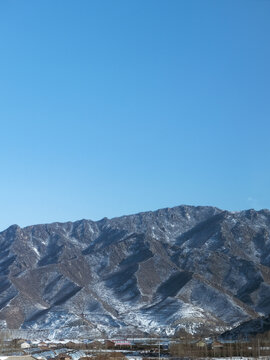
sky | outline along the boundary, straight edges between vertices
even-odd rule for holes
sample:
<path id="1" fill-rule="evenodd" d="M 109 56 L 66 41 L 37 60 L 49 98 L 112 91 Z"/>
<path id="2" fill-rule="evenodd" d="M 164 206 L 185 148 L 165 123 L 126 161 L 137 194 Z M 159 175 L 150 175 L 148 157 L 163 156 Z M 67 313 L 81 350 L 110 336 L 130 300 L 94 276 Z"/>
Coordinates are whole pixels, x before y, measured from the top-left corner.
<path id="1" fill-rule="evenodd" d="M 84 218 L 96 220 L 183 204 L 196 205 L 209 205 L 234 211 L 251 208 L 270 208 L 270 0 L 38 0 L 0 0 L 0 231 L 15 223 L 21 226 L 58 221 L 72 221 Z"/>

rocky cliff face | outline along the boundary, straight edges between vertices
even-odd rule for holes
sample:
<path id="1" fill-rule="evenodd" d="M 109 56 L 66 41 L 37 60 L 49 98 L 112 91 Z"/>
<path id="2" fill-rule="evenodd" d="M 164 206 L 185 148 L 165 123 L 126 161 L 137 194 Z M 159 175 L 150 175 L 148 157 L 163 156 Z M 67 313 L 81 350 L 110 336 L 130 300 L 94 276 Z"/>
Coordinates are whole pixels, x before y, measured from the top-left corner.
<path id="1" fill-rule="evenodd" d="M 71 333 L 87 333 L 92 336 L 120 334 L 156 333 L 171 334 L 183 328 L 189 332 L 204 331 L 222 331 L 248 320 L 270 313 L 270 210 L 257 211 L 251 210 L 233 213 L 212 207 L 179 206 L 171 209 L 165 209 L 112 219 L 105 219 L 95 222 L 88 220 L 32 226 L 24 228 L 15 225 L 0 233 L 0 324 L 2 328 L 23 329 L 49 329 L 52 336 L 64 336 Z"/>

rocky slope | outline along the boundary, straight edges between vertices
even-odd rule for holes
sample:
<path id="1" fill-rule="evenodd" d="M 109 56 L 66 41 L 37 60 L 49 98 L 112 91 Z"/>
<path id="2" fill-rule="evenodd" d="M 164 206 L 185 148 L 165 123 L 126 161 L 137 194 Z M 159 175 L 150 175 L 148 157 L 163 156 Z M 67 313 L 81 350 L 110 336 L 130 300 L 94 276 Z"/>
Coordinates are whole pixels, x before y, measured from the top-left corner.
<path id="1" fill-rule="evenodd" d="M 259 334 L 263 334 L 270 331 L 270 315 L 266 316 L 264 316 L 255 318 L 242 323 L 238 326 L 232 329 L 226 331 L 220 335 L 220 339 L 227 340 L 229 340 L 234 339 L 232 340 L 248 339 Z"/>
<path id="2" fill-rule="evenodd" d="M 78 333 L 93 336 L 123 334 L 155 333 L 172 334 L 182 328 L 190 332 L 212 331 L 222 331 L 241 323 L 270 313 L 270 210 L 257 211 L 251 210 L 233 213 L 212 207 L 180 206 L 173 208 L 110 219 L 105 218 L 96 222 L 85 220 L 74 222 L 30 226 L 25 228 L 13 225 L 0 234 L 0 328 L 21 329 L 49 329 L 51 336 L 66 336 Z"/>

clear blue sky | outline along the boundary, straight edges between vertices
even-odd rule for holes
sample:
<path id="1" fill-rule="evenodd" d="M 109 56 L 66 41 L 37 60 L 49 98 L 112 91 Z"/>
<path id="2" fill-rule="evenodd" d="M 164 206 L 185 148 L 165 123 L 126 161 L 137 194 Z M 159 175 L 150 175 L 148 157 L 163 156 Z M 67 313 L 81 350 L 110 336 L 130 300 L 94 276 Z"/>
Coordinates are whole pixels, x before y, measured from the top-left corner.
<path id="1" fill-rule="evenodd" d="M 73 220 L 84 218 L 98 219 L 183 204 L 200 205 L 211 205 L 230 210 L 270 208 L 270 1 L 265 0 L 27 0 L 0 0 L 0 116 L 1 130 L 0 153 L 0 205 L 1 209 L 0 230 L 16 222 L 21 226 L 38 223 Z"/>

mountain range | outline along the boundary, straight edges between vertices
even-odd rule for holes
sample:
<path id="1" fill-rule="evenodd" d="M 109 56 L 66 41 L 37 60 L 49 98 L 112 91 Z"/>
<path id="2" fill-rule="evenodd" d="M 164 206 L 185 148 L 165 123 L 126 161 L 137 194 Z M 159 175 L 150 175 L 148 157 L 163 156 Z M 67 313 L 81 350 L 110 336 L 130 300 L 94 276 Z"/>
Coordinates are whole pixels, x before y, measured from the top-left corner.
<path id="1" fill-rule="evenodd" d="M 0 329 L 22 329 L 34 331 L 47 330 L 51 337 L 86 336 L 106 336 L 154 334 L 173 335 L 182 331 L 192 333 L 220 333 L 247 322 L 270 314 L 270 210 L 231 212 L 208 206 L 183 206 L 169 208 L 110 219 L 105 218 L 99 221 L 83 220 L 72 222 L 37 225 L 21 228 L 15 224 L 0 233 Z"/>

